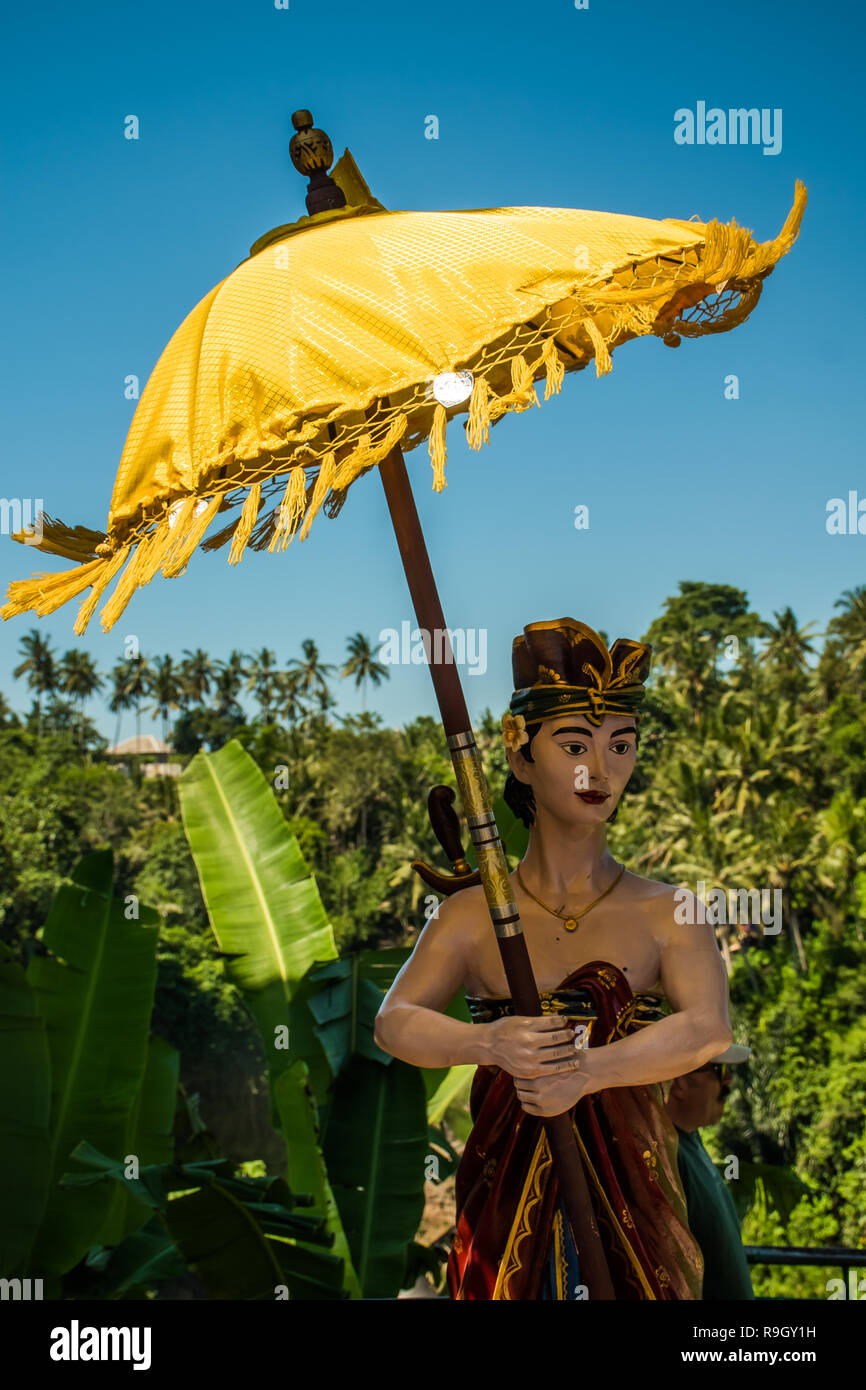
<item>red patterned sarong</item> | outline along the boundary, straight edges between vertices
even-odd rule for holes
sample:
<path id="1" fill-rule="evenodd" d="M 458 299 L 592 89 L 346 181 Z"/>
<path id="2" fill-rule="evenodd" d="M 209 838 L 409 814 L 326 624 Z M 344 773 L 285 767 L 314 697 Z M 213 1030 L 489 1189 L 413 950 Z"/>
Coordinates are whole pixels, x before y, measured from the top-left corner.
<path id="1" fill-rule="evenodd" d="M 511 1075 L 496 1066 L 478 1066 L 469 1100 L 473 1126 L 456 1177 L 457 1227 L 447 1271 L 449 1294 L 456 1300 L 533 1300 L 554 1295 L 541 1291 L 551 1269 L 562 1271 L 555 1276 L 556 1298 L 581 1298 L 568 1281 L 567 1240 L 556 1178 L 542 1120 L 522 1110 Z M 665 1109 L 660 1084 L 610 1088 L 581 1098 L 570 1113 L 616 1298 L 624 1300 L 680 1300 L 700 1298 L 703 1268 L 701 1253 L 687 1225 L 685 1201 L 677 1169 L 677 1132 Z M 635 996 L 620 969 L 606 962 L 596 961 L 579 968 L 542 999 L 549 1007 L 571 1014 L 556 997 L 559 991 L 582 991 L 588 1002 L 589 1047 L 605 1045 L 652 1023 L 661 1013 L 647 1009 L 648 995 Z"/>

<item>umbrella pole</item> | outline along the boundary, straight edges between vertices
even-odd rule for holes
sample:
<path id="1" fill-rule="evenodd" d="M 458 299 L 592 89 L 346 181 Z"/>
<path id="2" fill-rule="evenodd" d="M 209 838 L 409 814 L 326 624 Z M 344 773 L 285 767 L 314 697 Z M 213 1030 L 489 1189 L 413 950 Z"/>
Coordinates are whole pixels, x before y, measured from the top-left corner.
<path id="1" fill-rule="evenodd" d="M 397 445 L 378 466 L 418 625 L 432 637 L 440 634 L 442 661 L 429 660 L 429 667 L 463 805 L 475 849 L 483 887 L 516 1014 L 539 1015 L 542 1011 L 502 847 L 453 652 L 402 452 Z M 581 1274 L 592 1299 L 614 1299 L 614 1293 L 570 1117 L 567 1113 L 543 1119 L 561 1193 L 579 1255 Z"/>

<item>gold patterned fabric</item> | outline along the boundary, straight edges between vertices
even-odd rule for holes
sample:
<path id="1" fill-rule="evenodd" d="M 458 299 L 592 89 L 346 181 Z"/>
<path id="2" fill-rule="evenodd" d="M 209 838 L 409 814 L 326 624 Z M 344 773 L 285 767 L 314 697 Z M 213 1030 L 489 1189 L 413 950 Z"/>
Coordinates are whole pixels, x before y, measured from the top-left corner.
<path id="1" fill-rule="evenodd" d="M 121 458 L 104 533 L 46 517 L 36 549 L 76 561 L 76 568 L 12 583 L 1 616 L 50 613 L 73 597 L 82 596 L 74 631 L 82 633 L 111 582 L 116 585 L 101 610 L 102 627 L 109 631 L 136 590 L 156 575 L 179 576 L 201 541 L 208 550 L 231 542 L 229 562 L 238 563 L 247 545 L 281 551 L 296 535 L 303 541 L 320 510 L 335 516 L 353 482 L 381 462 L 398 442 L 405 451 L 427 442 L 436 491 L 445 487 L 445 425 L 456 413 L 467 412 L 467 439 L 474 449 L 489 441 L 490 428 L 505 414 L 538 405 L 536 382 L 543 378 L 545 399 L 559 391 L 564 375 L 595 362 L 597 376 L 610 371 L 612 349 L 635 336 L 654 334 L 668 341 L 733 328 L 752 312 L 765 278 L 797 238 L 807 196 L 798 181 L 793 206 L 777 238 L 761 244 L 736 223 L 661 220 L 569 208 L 518 207 L 446 212 L 386 211 L 371 197 L 353 163 L 346 180 L 346 154 L 333 173 L 349 190 L 350 206 L 302 220 L 261 238 L 249 256 L 194 307 L 165 348 L 141 396 Z M 434 378 L 459 371 L 471 374 L 469 398 L 449 406 L 433 394 Z M 222 526 L 203 539 L 219 515 Z"/>

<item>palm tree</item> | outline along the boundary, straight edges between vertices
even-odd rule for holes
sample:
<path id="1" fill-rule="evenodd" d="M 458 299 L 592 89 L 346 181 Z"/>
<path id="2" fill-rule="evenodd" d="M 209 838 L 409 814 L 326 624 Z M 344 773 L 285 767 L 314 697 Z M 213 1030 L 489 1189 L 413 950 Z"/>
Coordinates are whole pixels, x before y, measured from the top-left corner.
<path id="1" fill-rule="evenodd" d="M 117 715 L 115 731 L 114 746 L 119 744 L 122 711 L 132 708 L 134 702 L 129 687 L 129 660 L 119 660 L 112 670 L 109 677 L 112 688 L 112 693 L 109 703 L 109 710 Z"/>
<path id="2" fill-rule="evenodd" d="M 0 728 L 11 727 L 17 723 L 17 719 L 4 694 L 0 691 Z"/>
<path id="3" fill-rule="evenodd" d="M 766 635 L 766 626 L 758 614 L 749 610 L 746 593 L 731 586 L 690 581 L 679 581 L 680 594 L 665 601 L 665 612 L 651 624 L 644 639 L 653 646 L 654 666 L 657 671 L 667 672 L 679 681 L 692 714 L 692 723 L 697 725 L 706 706 L 720 689 L 720 676 L 716 668 L 719 651 L 730 638 L 735 638 L 744 657 L 749 650 L 749 639 Z"/>
<path id="4" fill-rule="evenodd" d="M 77 649 L 70 649 L 64 653 L 59 666 L 59 688 L 78 704 L 79 718 L 79 741 L 83 746 L 84 720 L 84 702 L 103 687 L 104 681 L 98 671 L 93 657 L 87 652 Z"/>
<path id="5" fill-rule="evenodd" d="M 840 615 L 831 619 L 827 628 L 827 636 L 837 639 L 843 656 L 854 670 L 858 695 L 862 697 L 864 668 L 866 664 L 866 586 L 860 586 L 852 590 L 846 590 L 833 606 L 843 610 Z"/>
<path id="6" fill-rule="evenodd" d="M 154 697 L 153 713 L 159 713 L 161 721 L 162 742 L 166 742 L 166 727 L 169 711 L 173 709 L 178 709 L 183 695 L 183 680 L 180 672 L 174 665 L 170 654 L 155 659 L 148 692 Z"/>
<path id="7" fill-rule="evenodd" d="M 309 712 L 308 708 L 300 698 L 298 672 L 278 671 L 275 676 L 275 705 L 274 712 L 284 718 L 291 728 L 304 720 Z"/>
<path id="8" fill-rule="evenodd" d="M 51 649 L 50 642 L 42 637 L 36 629 L 32 630 L 21 639 L 20 648 L 25 658 L 13 672 L 13 678 L 18 679 L 23 675 L 27 675 L 27 687 L 35 692 L 35 702 L 37 714 L 37 739 L 41 742 L 42 728 L 42 696 L 58 689 L 58 674 L 54 655 Z"/>
<path id="9" fill-rule="evenodd" d="M 305 639 L 301 645 L 304 661 L 294 659 L 289 662 L 289 669 L 298 676 L 298 693 L 305 696 L 316 696 L 320 703 L 321 708 L 326 709 L 330 696 L 326 676 L 332 674 L 335 669 L 332 665 L 320 662 L 318 647 L 312 639 Z"/>
<path id="10" fill-rule="evenodd" d="M 269 649 L 263 648 L 258 652 L 252 654 L 252 665 L 248 669 L 247 689 L 253 692 L 260 708 L 263 723 L 271 723 L 275 700 L 281 692 L 280 687 L 280 673 L 276 666 L 276 653 Z"/>
<path id="11" fill-rule="evenodd" d="M 207 654 L 200 648 L 194 652 L 184 648 L 184 659 L 180 667 L 182 687 L 181 700 L 181 707 L 186 708 L 188 704 L 201 705 L 209 692 L 213 671 L 213 664 Z"/>
<path id="12" fill-rule="evenodd" d="M 813 848 L 820 857 L 815 879 L 824 890 L 824 910 L 833 923 L 833 928 L 838 937 L 842 933 L 849 904 L 856 899 L 856 877 L 866 866 L 866 801 L 856 798 L 851 789 L 846 787 L 836 792 L 829 805 L 815 814 L 813 825 Z M 862 939 L 858 919 L 858 936 Z"/>
<path id="13" fill-rule="evenodd" d="M 808 669 L 807 657 L 814 654 L 815 650 L 809 639 L 813 636 L 815 624 L 810 624 L 802 629 L 798 628 L 796 617 L 789 605 L 780 612 L 774 612 L 774 624 L 769 624 L 767 631 L 768 642 L 760 661 L 774 668 L 781 682 L 786 685 L 799 688 L 803 687 Z"/>
<path id="14" fill-rule="evenodd" d="M 216 712 L 222 717 L 242 715 L 238 700 L 248 673 L 245 663 L 245 654 L 233 648 L 227 661 L 217 661 L 214 682 L 216 697 Z"/>
<path id="15" fill-rule="evenodd" d="M 149 695 L 151 688 L 152 670 L 147 659 L 139 653 L 128 660 L 128 667 L 129 671 L 127 687 L 136 714 L 136 739 L 140 741 L 140 729 L 141 707 L 142 700 Z"/>
<path id="16" fill-rule="evenodd" d="M 360 686 L 362 695 L 362 712 L 366 711 L 366 696 L 367 682 L 371 681 L 376 687 L 384 678 L 390 678 L 390 673 L 385 665 L 375 660 L 374 654 L 369 641 L 361 632 L 348 639 L 347 645 L 349 658 L 341 672 L 341 677 L 355 676 L 355 687 Z"/>

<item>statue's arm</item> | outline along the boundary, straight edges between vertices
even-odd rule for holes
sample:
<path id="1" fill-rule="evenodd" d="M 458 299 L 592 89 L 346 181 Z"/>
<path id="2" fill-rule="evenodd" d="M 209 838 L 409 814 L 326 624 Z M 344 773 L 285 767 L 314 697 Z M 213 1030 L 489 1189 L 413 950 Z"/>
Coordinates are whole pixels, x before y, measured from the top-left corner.
<path id="1" fill-rule="evenodd" d="M 704 923 L 684 924 L 675 922 L 673 896 L 661 898 L 652 923 L 660 949 L 661 987 L 674 1012 L 670 1016 L 645 1026 L 628 1037 L 584 1053 L 588 1075 L 587 1093 L 611 1086 L 638 1085 L 671 1079 L 697 1068 L 728 1047 L 732 1040 L 728 1003 L 727 977 L 711 925 Z"/>
<path id="2" fill-rule="evenodd" d="M 452 1018 L 442 1013 L 465 982 L 472 929 L 465 905 L 461 901 L 462 893 L 445 901 L 423 929 L 412 953 L 396 977 L 381 1006 L 375 1022 L 374 1035 L 377 1045 L 387 1052 L 417 1066 L 430 1067 L 487 1063 L 492 1060 L 489 1054 L 489 1026 Z"/>

